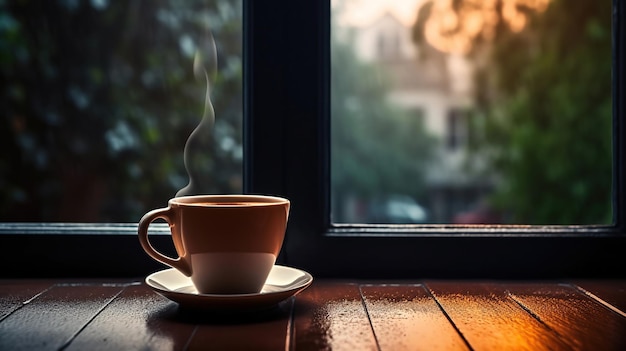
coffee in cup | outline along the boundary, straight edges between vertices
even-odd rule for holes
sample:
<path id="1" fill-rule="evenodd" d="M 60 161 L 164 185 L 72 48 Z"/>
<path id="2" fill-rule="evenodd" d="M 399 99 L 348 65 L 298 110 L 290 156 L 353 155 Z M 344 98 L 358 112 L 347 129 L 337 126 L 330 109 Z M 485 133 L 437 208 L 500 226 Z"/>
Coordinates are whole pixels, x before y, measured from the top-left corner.
<path id="1" fill-rule="evenodd" d="M 262 289 L 268 276 L 274 265 L 283 243 L 289 214 L 290 202 L 284 198 L 260 195 L 198 195 L 177 197 L 170 199 L 167 207 L 149 211 L 140 219 L 138 227 L 138 236 L 143 249 L 154 259 L 178 270 L 191 279 L 198 292 L 204 294 L 236 294 L 259 293 Z M 169 225 L 175 249 L 178 257 L 174 258 L 164 255 L 152 246 L 148 238 L 148 226 L 158 218 L 165 220 Z"/>

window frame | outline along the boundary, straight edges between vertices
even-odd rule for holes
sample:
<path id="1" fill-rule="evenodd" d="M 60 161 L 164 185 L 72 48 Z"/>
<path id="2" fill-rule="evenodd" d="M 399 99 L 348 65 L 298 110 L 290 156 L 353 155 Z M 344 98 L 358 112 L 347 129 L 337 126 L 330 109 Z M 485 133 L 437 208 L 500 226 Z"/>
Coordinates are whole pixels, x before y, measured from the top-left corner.
<path id="1" fill-rule="evenodd" d="M 331 225 L 330 216 L 330 105 L 330 0 L 244 0 L 244 94 L 244 192 L 286 196 L 293 202 L 286 237 L 279 263 L 305 269 L 317 277 L 360 278 L 496 278 L 519 279 L 567 278 L 625 278 L 623 251 L 626 246 L 625 226 L 626 136 L 624 100 L 626 96 L 624 10 L 623 1 L 613 0 L 614 42 L 613 58 L 614 212 L 615 224 L 611 226 L 489 226 L 416 225 L 386 226 Z M 0 223 L 0 260 L 7 268 L 2 277 L 142 276 L 165 267 L 147 256 L 139 244 L 136 233 L 137 223 L 88 224 L 84 223 Z M 173 254 L 167 225 L 152 225 L 151 242 Z"/>
<path id="2" fill-rule="evenodd" d="M 618 0 L 613 1 L 613 129 L 614 151 L 613 184 L 614 226 L 508 226 L 410 225 L 396 226 L 374 225 L 332 225 L 330 218 L 330 171 L 329 166 L 330 114 L 330 1 L 311 0 L 294 3 L 287 1 L 255 1 L 253 9 L 251 52 L 256 56 L 250 61 L 253 80 L 248 87 L 250 106 L 254 120 L 249 126 L 252 137 L 247 146 L 246 188 L 257 193 L 279 194 L 292 199 L 292 208 L 283 255 L 286 263 L 309 270 L 313 275 L 332 277 L 394 278 L 502 278 L 625 277 L 622 252 L 626 245 L 624 233 L 625 178 L 624 167 L 626 163 L 624 115 L 625 80 L 624 71 L 624 4 Z"/>

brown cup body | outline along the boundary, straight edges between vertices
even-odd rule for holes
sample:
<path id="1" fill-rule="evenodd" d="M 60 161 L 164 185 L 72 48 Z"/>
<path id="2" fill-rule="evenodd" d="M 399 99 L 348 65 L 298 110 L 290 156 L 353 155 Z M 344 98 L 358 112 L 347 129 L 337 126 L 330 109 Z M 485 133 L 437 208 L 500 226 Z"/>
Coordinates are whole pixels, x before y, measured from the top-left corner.
<path id="1" fill-rule="evenodd" d="M 167 208 L 150 211 L 140 220 L 139 237 L 145 251 L 153 258 L 180 271 L 191 278 L 196 288 L 200 293 L 211 294 L 239 294 L 260 292 L 273 266 L 282 246 L 289 214 L 290 202 L 284 198 L 256 195 L 200 195 L 174 198 L 169 201 Z M 163 218 L 169 223 L 174 244 L 178 255 L 175 259 L 162 255 L 151 246 L 147 238 L 147 226 L 157 218 Z"/>

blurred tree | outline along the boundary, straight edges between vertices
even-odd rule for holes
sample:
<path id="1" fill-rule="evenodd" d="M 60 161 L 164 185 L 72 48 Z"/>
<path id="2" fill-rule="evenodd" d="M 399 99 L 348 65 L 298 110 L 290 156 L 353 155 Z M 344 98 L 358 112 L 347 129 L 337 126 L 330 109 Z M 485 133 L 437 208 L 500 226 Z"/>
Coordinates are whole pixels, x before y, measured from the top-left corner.
<path id="1" fill-rule="evenodd" d="M 482 117 L 481 130 L 484 140 L 476 147 L 491 158 L 492 170 L 501 176 L 502 182 L 492 199 L 492 204 L 510 215 L 510 222 L 524 224 L 612 224 L 611 190 L 612 176 L 611 16 L 612 6 L 610 1 L 593 2 L 589 1 L 575 2 L 561 0 L 537 1 L 493 2 L 494 6 L 483 10 L 483 27 L 472 32 L 464 31 L 462 23 L 469 20 L 478 3 L 470 0 L 460 0 L 448 9 L 456 20 L 456 26 L 446 33 L 440 32 L 438 38 L 453 43 L 463 43 L 463 40 L 452 40 L 455 35 L 471 40 L 470 45 L 461 45 L 455 48 L 472 56 L 479 64 L 476 76 L 478 115 Z M 420 33 L 426 28 L 431 17 L 422 13 L 416 25 L 414 38 L 419 43 L 429 39 Z M 435 1 L 423 9 L 429 11 L 442 1 Z M 439 46 L 455 49 L 453 44 Z M 533 9 L 532 4 L 542 5 Z"/>
<path id="2" fill-rule="evenodd" d="M 187 181 L 182 154 L 185 141 L 202 117 L 206 85 L 193 77 L 193 58 L 196 50 L 201 50 L 209 29 L 218 40 L 218 68 L 213 77 L 213 103 L 217 114 L 214 137 L 203 162 L 208 180 L 204 193 L 241 191 L 241 11 L 239 2 L 194 0 L 183 2 L 172 0 L 135 1 L 131 2 L 70 0 L 0 2 L 0 75 L 2 80 L 0 141 L 3 155 L 0 161 L 0 221 L 135 222 L 147 209 L 163 206 Z"/>
<path id="3" fill-rule="evenodd" d="M 398 108 L 386 100 L 390 88 L 385 80 L 386 74 L 374 64 L 361 62 L 356 56 L 350 43 L 333 40 L 331 54 L 331 79 L 332 93 L 331 104 L 332 156 L 331 160 L 334 221 L 343 222 L 342 205 L 349 197 L 355 197 L 365 202 L 380 197 L 398 194 L 407 195 L 420 202 L 425 194 L 425 169 L 433 153 L 435 141 L 426 131 L 420 120 L 406 111 Z"/>

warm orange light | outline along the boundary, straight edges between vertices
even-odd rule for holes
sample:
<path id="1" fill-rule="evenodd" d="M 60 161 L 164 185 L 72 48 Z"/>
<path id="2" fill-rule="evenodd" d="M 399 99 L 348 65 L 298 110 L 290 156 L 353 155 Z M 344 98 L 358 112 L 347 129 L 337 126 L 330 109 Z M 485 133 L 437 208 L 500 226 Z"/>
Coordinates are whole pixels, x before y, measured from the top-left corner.
<path id="1" fill-rule="evenodd" d="M 498 13 L 497 0 L 464 0 L 455 11 L 452 0 L 434 0 L 429 18 L 426 22 L 424 34 L 429 43 L 438 49 L 445 52 L 465 54 L 471 50 L 474 40 L 481 38 L 488 40 L 493 38 L 499 18 L 514 32 L 519 32 L 524 28 L 527 22 L 527 15 L 518 9 L 523 7 L 540 12 L 545 10 L 550 0 L 502 0 L 501 13 Z"/>

